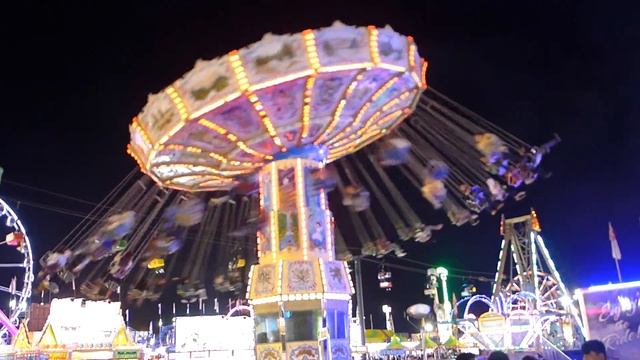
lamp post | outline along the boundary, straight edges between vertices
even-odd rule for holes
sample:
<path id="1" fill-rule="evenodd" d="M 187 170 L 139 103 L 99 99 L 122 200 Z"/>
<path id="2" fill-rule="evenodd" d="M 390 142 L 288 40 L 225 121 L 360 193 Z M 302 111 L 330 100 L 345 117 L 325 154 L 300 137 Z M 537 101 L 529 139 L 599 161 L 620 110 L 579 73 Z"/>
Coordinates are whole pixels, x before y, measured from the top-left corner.
<path id="1" fill-rule="evenodd" d="M 391 313 L 392 312 L 392 308 L 391 307 L 387 305 L 383 305 L 382 308 L 383 313 L 385 313 L 386 322 L 386 326 L 387 330 L 391 331 L 395 331 L 394 330 L 393 318 Z"/>
<path id="2" fill-rule="evenodd" d="M 355 279 L 356 281 L 355 286 L 356 298 L 357 304 L 356 309 L 358 321 L 360 325 L 361 341 L 360 345 L 366 346 L 365 333 L 364 303 L 363 296 L 362 274 L 361 265 L 361 256 L 354 256 L 354 265 Z"/>
<path id="3" fill-rule="evenodd" d="M 427 318 L 431 312 L 431 307 L 425 304 L 419 304 L 421 303 L 410 306 L 406 311 L 406 314 L 411 317 L 420 320 L 420 336 L 421 342 L 422 356 L 423 360 L 427 359 L 426 358 L 426 344 L 425 342 L 426 332 L 429 332 L 433 330 L 433 325 L 426 321 Z"/>

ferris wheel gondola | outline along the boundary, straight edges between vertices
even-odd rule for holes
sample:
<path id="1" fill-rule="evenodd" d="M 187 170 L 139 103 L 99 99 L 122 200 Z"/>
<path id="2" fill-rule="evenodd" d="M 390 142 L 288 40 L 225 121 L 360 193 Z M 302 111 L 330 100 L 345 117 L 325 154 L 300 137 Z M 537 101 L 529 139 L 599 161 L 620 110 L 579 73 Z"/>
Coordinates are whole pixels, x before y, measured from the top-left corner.
<path id="1" fill-rule="evenodd" d="M 377 276 L 379 281 L 379 286 L 381 289 L 385 289 L 387 291 L 391 291 L 392 287 L 393 287 L 392 278 L 392 273 L 383 266 L 385 265 L 381 265 Z"/>
<path id="2" fill-rule="evenodd" d="M 34 278 L 33 273 L 33 261 L 30 242 L 25 228 L 15 212 L 6 202 L 0 199 L 0 228 L 5 235 L 5 239 L 0 244 L 14 249 L 2 250 L 2 262 L 0 266 L 3 270 L 3 274 L 10 279 L 8 286 L 0 285 L 0 337 L 6 339 L 8 335 L 14 336 L 17 331 L 16 327 L 27 311 L 31 295 L 31 286 Z"/>

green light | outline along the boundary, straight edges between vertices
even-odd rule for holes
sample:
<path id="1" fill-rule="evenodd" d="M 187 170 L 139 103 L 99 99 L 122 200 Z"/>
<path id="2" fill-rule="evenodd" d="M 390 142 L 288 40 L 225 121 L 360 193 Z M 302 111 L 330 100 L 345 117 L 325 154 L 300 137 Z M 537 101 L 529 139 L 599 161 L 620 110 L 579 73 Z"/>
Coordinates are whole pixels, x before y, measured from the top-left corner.
<path id="1" fill-rule="evenodd" d="M 438 267 L 437 269 L 436 267 L 436 271 L 438 275 L 443 275 L 448 276 L 448 270 L 446 268 L 442 267 Z"/>

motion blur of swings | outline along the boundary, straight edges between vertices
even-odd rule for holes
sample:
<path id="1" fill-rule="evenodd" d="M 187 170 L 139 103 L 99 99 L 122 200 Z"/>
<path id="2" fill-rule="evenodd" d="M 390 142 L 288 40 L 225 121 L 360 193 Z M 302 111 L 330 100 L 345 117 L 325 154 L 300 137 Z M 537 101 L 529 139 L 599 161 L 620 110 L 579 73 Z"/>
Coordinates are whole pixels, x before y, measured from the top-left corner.
<path id="1" fill-rule="evenodd" d="M 483 215 L 496 215 L 508 200 L 518 201 L 526 196 L 525 187 L 549 176 L 541 167 L 542 161 L 561 140 L 557 135 L 542 145 L 532 146 L 429 87 L 421 96 L 412 115 L 384 137 L 353 154 L 328 163 L 324 168 L 310 172 L 311 192 L 329 193 L 331 211 L 341 214 L 335 218 L 335 248 L 338 259 L 350 260 L 353 255 L 402 257 L 408 255 L 401 244 L 406 241 L 429 243 L 445 225 L 423 216 L 425 206 L 446 214 L 452 226 L 476 225 Z M 258 242 L 265 244 L 263 230 L 267 224 L 267 216 L 261 211 L 258 179 L 255 173 L 243 174 L 228 188 L 215 191 L 191 193 L 165 188 L 134 170 L 95 207 L 87 217 L 51 250 L 40 259 L 41 270 L 38 276 L 37 293 L 68 293 L 70 287 L 89 299 L 104 300 L 124 296 L 132 304 L 158 300 L 168 288 L 183 302 L 190 304 L 206 299 L 213 293 L 242 297 L 245 293 L 249 267 L 257 260 Z M 282 196 L 296 197 L 291 183 L 282 183 Z"/>

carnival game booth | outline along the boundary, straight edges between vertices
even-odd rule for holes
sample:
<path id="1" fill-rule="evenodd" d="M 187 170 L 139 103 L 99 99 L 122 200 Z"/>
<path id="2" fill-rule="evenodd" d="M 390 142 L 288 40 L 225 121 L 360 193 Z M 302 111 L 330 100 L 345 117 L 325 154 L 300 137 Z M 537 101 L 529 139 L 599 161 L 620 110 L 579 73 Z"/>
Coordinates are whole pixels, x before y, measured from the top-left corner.
<path id="1" fill-rule="evenodd" d="M 134 344 L 127 330 L 121 315 L 120 303 L 114 302 L 88 301 L 83 299 L 54 299 L 51 304 L 50 313 L 42 332 L 29 332 L 28 323 L 22 323 L 12 345 L 12 356 L 16 359 L 135 359 L 141 358 L 141 349 Z"/>
<path id="2" fill-rule="evenodd" d="M 175 322 L 175 352 L 168 354 L 169 359 L 189 359 L 193 358 L 206 359 L 241 359 L 245 360 L 255 359 L 254 322 L 253 317 L 243 316 L 228 316 L 218 315 L 216 316 L 204 316 L 176 317 Z"/>
<path id="3" fill-rule="evenodd" d="M 28 320 L 24 320 L 20 323 L 16 333 L 12 338 L 8 345 L 3 345 L 0 349 L 0 359 L 31 358 L 40 358 L 39 350 L 34 346 L 34 342 L 39 341 L 46 324 L 50 308 L 49 304 L 31 304 L 27 317 Z"/>

